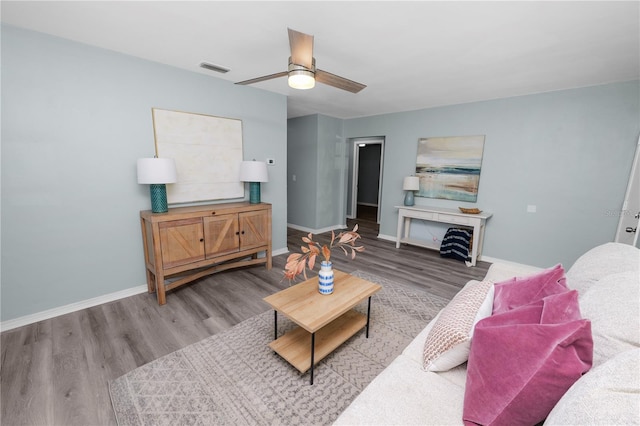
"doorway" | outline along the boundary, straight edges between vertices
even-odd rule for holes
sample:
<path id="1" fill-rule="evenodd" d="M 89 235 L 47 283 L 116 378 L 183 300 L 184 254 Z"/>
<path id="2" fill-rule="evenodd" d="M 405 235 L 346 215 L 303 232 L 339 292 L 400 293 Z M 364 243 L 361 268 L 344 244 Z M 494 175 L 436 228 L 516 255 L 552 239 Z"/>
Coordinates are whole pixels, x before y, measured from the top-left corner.
<path id="1" fill-rule="evenodd" d="M 353 146 L 351 167 L 352 171 L 351 176 L 351 184 L 350 191 L 351 197 L 349 218 L 364 221 L 370 221 L 378 225 L 380 218 L 380 204 L 382 188 L 382 178 L 384 143 L 384 138 L 380 137 L 373 138 L 357 138 L 351 140 Z"/>

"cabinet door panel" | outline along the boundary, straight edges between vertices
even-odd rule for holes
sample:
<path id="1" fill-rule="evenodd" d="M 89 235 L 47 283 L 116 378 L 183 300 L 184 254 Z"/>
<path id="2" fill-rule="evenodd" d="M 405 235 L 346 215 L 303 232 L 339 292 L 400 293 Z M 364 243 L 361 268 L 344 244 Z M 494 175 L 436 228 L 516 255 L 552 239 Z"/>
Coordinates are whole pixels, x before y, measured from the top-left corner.
<path id="1" fill-rule="evenodd" d="M 239 251 L 239 237 L 238 214 L 228 214 L 219 216 L 205 217 L 204 220 L 205 245 L 206 257 L 209 258 Z"/>
<path id="2" fill-rule="evenodd" d="M 239 213 L 240 227 L 240 246 L 242 250 L 266 245 L 270 240 L 271 230 L 269 224 L 269 211 L 264 210 L 262 211 Z"/>
<path id="3" fill-rule="evenodd" d="M 189 219 L 164 222 L 159 225 L 161 249 L 164 268 L 166 269 L 202 260 L 204 260 L 204 244 L 202 222 L 201 218 Z"/>

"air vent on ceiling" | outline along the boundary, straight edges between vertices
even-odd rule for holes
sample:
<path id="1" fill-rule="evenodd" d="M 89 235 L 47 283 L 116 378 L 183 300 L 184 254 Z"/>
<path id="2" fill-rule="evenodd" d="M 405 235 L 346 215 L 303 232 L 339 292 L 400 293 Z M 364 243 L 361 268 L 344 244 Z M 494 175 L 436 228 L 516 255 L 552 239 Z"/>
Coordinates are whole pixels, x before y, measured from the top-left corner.
<path id="1" fill-rule="evenodd" d="M 206 62 L 202 62 L 201 64 L 200 62 L 200 67 L 213 71 L 221 73 L 226 73 L 230 70 L 229 69 L 213 64 L 211 64 Z"/>

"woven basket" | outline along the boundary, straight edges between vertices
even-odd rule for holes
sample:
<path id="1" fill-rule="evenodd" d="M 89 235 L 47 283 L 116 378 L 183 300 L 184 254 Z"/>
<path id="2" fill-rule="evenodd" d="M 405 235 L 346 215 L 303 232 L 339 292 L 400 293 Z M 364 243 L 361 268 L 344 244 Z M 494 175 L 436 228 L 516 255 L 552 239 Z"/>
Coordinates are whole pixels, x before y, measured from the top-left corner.
<path id="1" fill-rule="evenodd" d="M 462 213 L 469 214 L 478 214 L 482 212 L 483 211 L 476 208 L 467 208 L 459 207 L 459 209 Z"/>

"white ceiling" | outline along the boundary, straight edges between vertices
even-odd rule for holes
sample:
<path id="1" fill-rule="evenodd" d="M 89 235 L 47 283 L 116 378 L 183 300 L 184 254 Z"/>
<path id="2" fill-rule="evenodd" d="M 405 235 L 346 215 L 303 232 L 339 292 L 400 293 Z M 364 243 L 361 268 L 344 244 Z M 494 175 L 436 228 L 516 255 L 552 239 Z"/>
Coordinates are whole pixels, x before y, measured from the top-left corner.
<path id="1" fill-rule="evenodd" d="M 235 82 L 287 70 L 289 51 L 287 27 L 315 36 L 314 54 L 318 68 L 366 84 L 366 88 L 357 95 L 320 84 L 308 91 L 289 89 L 285 77 L 252 86 L 287 95 L 289 118 L 318 113 L 340 118 L 350 118 L 595 85 L 640 78 L 640 1 L 566 2 L 497 2 L 359 1 L 223 2 L 215 1 L 65 2 L 51 1 L 39 2 L 2 0 L 1 21 L 12 25 L 46 33 Z M 198 68 L 202 60 L 231 69 L 226 75 Z"/>

